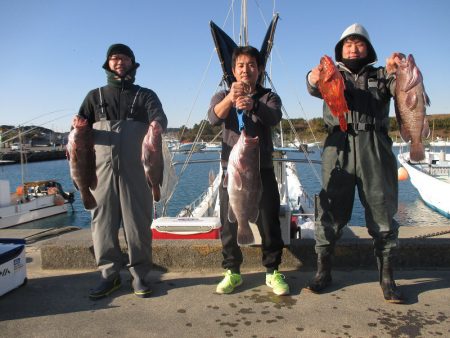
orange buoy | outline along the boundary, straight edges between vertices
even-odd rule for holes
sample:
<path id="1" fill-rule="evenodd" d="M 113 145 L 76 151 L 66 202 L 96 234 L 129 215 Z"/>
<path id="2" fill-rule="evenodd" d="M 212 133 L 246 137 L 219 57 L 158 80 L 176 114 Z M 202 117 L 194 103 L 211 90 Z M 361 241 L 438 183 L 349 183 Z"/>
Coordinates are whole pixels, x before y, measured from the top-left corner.
<path id="1" fill-rule="evenodd" d="M 398 170 L 398 180 L 401 181 L 407 180 L 409 177 L 407 170 L 403 167 L 400 167 Z"/>
<path id="2" fill-rule="evenodd" d="M 17 196 L 22 196 L 24 193 L 24 189 L 22 185 L 20 185 L 16 188 L 16 192 Z"/>

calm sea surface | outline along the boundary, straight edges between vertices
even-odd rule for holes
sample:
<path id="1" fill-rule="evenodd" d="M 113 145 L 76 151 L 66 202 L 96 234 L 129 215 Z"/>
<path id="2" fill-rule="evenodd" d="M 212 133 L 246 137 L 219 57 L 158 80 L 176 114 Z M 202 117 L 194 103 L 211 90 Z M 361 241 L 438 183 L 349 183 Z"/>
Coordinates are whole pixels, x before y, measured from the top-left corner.
<path id="1" fill-rule="evenodd" d="M 422 201 L 418 193 L 408 180 L 399 182 L 399 204 L 396 219 L 402 226 L 435 226 L 450 225 L 450 221 L 436 212 L 428 208 Z M 184 207 L 196 198 L 207 188 L 209 180 L 208 175 L 211 170 L 218 174 L 218 162 L 211 163 L 190 164 L 182 175 L 167 210 L 168 216 L 175 216 Z M 69 175 L 69 168 L 66 160 L 29 163 L 24 167 L 24 173 L 25 181 L 52 179 L 58 180 L 66 191 L 75 191 Z M 82 227 L 90 227 L 90 213 L 84 210 L 78 193 L 76 190 L 73 211 L 60 215 L 22 225 L 16 228 L 40 228 L 59 227 L 71 225 Z M 301 182 L 311 196 L 320 191 L 320 183 L 314 173 L 314 169 L 320 177 L 320 165 L 310 165 L 306 163 L 298 163 L 297 169 Z M 10 187 L 13 191 L 21 183 L 21 165 L 5 165 L 0 167 L 0 179 L 10 181 Z M 365 226 L 364 211 L 358 197 L 356 197 L 351 221 L 351 225 Z M 193 155 L 192 160 L 219 159 L 219 153 L 198 153 Z M 173 161 L 183 162 L 186 155 L 182 154 L 176 154 Z M 319 151 L 315 148 L 315 153 L 308 154 L 311 159 L 320 159 Z M 289 154 L 289 158 L 305 158 L 302 153 Z M 177 164 L 176 170 L 179 175 L 182 166 Z"/>

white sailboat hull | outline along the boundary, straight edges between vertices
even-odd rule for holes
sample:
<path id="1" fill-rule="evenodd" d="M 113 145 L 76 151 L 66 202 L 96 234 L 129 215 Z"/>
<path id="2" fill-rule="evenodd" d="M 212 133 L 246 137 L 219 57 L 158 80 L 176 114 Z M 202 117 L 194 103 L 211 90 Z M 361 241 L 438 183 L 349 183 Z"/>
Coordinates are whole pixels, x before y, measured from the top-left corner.
<path id="1" fill-rule="evenodd" d="M 41 196 L 28 202 L 0 207 L 0 228 L 5 228 L 29 222 L 67 212 L 68 208 L 68 202 L 61 205 L 55 205 L 55 198 L 52 194 L 47 196 Z"/>
<path id="2" fill-rule="evenodd" d="M 425 204 L 450 219 L 450 179 L 449 175 L 450 163 L 444 160 L 443 163 L 435 162 L 430 158 L 430 153 L 427 153 L 427 157 L 428 161 L 423 163 L 416 163 L 412 164 L 409 160 L 409 153 L 403 153 L 398 155 L 399 162 L 407 171 L 412 184 L 418 191 Z"/>

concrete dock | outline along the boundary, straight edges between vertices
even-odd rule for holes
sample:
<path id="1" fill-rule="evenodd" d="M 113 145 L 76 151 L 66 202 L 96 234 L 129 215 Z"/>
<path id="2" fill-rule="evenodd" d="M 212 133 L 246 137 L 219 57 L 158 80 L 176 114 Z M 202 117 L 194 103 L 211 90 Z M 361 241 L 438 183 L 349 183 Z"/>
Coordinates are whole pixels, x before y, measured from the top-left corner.
<path id="1" fill-rule="evenodd" d="M 314 241 L 310 239 L 295 240 L 285 250 L 282 269 L 291 288 L 291 296 L 275 296 L 264 283 L 259 247 L 244 248 L 243 285 L 230 295 L 215 295 L 215 286 L 221 279 L 221 248 L 219 240 L 183 241 L 153 240 L 155 270 L 151 276 L 155 296 L 141 300 L 131 293 L 129 272 L 123 271 L 121 289 L 109 297 L 98 301 L 88 300 L 87 291 L 97 283 L 99 275 L 95 268 L 89 230 L 55 230 L 39 234 L 41 230 L 0 230 L 0 238 L 24 238 L 29 241 L 26 248 L 28 283 L 0 297 L 0 331 L 2 337 L 188 337 L 417 337 L 450 336 L 450 238 L 449 227 L 428 228 L 414 228 L 402 227 L 400 233 L 400 254 L 398 268 L 395 273 L 396 281 L 407 300 L 403 306 L 385 303 L 378 283 L 371 241 L 365 228 L 348 227 L 336 250 L 336 268 L 333 274 L 333 284 L 328 291 L 320 295 L 311 294 L 303 289 L 315 271 Z"/>

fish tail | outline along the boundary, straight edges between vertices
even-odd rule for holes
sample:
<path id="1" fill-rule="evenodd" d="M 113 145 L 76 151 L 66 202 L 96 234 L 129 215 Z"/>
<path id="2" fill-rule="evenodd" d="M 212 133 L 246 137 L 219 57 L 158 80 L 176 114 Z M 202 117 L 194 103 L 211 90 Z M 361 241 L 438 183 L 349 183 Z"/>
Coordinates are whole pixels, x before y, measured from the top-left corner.
<path id="1" fill-rule="evenodd" d="M 88 190 L 81 192 L 81 198 L 84 206 L 86 210 L 91 210 L 98 206 L 94 196 L 93 197 L 92 193 Z"/>
<path id="2" fill-rule="evenodd" d="M 160 200 L 161 196 L 160 190 L 159 186 L 156 186 L 156 185 L 152 187 L 153 198 L 155 202 L 158 202 Z"/>
<path id="3" fill-rule="evenodd" d="M 238 228 L 237 239 L 238 245 L 250 245 L 254 243 L 255 241 L 253 233 L 249 225 L 247 223 L 247 226 L 240 226 L 239 224 Z"/>
<path id="4" fill-rule="evenodd" d="M 412 143 L 410 147 L 410 159 L 417 162 L 420 161 L 421 161 L 425 158 L 424 145 L 421 143 Z"/>
<path id="5" fill-rule="evenodd" d="M 343 132 L 347 131 L 347 123 L 345 118 L 343 114 L 341 114 L 340 116 L 339 114 L 339 120 L 341 132 L 342 130 Z"/>

